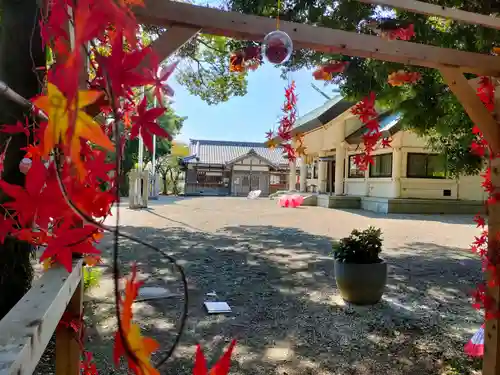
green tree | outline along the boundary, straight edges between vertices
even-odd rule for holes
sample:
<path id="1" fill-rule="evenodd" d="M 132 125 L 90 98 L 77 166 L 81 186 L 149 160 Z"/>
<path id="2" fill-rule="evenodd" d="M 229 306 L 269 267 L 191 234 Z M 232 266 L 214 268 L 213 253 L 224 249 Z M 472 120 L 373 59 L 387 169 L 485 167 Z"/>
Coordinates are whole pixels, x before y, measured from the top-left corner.
<path id="1" fill-rule="evenodd" d="M 473 124 L 458 101 L 443 81 L 438 71 L 426 68 L 406 67 L 401 64 L 368 59 L 327 54 L 309 50 L 296 50 L 290 60 L 282 68 L 283 75 L 290 71 L 313 67 L 333 59 L 350 61 L 349 68 L 334 79 L 333 83 L 338 86 L 345 97 L 352 100 L 358 100 L 371 91 L 375 91 L 380 105 L 401 112 L 403 125 L 428 139 L 431 147 L 447 155 L 452 173 L 476 173 L 481 165 L 481 159 L 469 153 L 469 147 L 473 138 L 471 131 Z M 416 35 L 414 42 L 475 52 L 488 53 L 495 44 L 500 43 L 500 35 L 498 31 L 452 21 L 363 4 L 355 0 L 344 0 L 340 2 L 304 0 L 292 0 L 281 3 L 280 19 L 334 28 L 355 32 L 374 33 L 367 25 L 367 21 L 374 18 L 389 17 L 414 23 Z M 188 57 L 197 57 L 203 50 L 204 58 L 210 61 L 223 58 L 222 51 L 227 51 L 225 58 L 227 63 L 231 51 L 248 44 L 227 39 L 218 41 L 217 51 L 206 47 L 206 37 L 202 36 L 194 40 L 181 52 Z M 500 12 L 500 0 L 433 0 L 431 3 L 486 14 L 494 14 Z M 229 0 L 228 7 L 234 11 L 271 17 L 275 17 L 277 12 L 275 0 L 248 1 L 244 0 Z M 387 84 L 387 78 L 390 73 L 400 69 L 404 69 L 421 72 L 422 81 L 410 87 L 393 87 Z M 211 74 L 217 71 L 210 67 L 208 74 L 205 67 L 197 72 L 204 77 L 204 85 L 198 87 L 199 91 L 190 91 L 204 99 L 214 94 L 209 93 L 216 86 L 211 79 Z M 246 92 L 233 92 L 225 86 L 224 95 L 219 96 L 227 101 L 228 95 L 244 95 Z M 231 73 L 241 79 L 246 81 L 246 74 Z"/>
<path id="2" fill-rule="evenodd" d="M 199 35 L 179 51 L 181 57 L 188 57 L 179 69 L 177 75 L 177 79 L 179 83 L 186 87 L 190 94 L 197 95 L 207 103 L 212 105 L 227 101 L 231 96 L 244 96 L 247 92 L 247 85 L 246 74 L 232 74 L 229 70 L 229 56 L 233 50 L 239 44 L 224 37 L 208 35 Z"/>
<path id="3" fill-rule="evenodd" d="M 170 193 L 170 191 L 173 195 L 177 195 L 180 193 L 179 189 L 179 185 L 180 179 L 182 172 L 180 163 L 181 159 L 178 155 L 166 155 L 158 160 L 157 168 L 157 172 L 160 174 L 162 182 L 162 193 L 166 195 Z"/>

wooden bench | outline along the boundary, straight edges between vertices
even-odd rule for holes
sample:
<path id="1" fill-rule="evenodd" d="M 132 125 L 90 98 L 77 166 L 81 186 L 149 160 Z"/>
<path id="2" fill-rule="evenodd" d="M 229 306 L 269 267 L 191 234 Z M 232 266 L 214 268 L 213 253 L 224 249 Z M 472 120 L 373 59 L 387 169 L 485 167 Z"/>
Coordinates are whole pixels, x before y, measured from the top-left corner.
<path id="1" fill-rule="evenodd" d="M 73 269 L 70 275 L 63 267 L 55 267 L 49 270 L 39 279 L 35 281 L 32 287 L 14 307 L 0 322 L 0 375 L 25 375 L 32 374 L 55 331 L 56 331 L 56 375 L 78 375 L 80 371 L 80 347 L 74 338 L 75 333 L 68 329 L 56 329 L 65 311 L 75 316 L 80 316 L 82 312 L 83 292 L 83 284 L 82 259 L 74 262 Z"/>

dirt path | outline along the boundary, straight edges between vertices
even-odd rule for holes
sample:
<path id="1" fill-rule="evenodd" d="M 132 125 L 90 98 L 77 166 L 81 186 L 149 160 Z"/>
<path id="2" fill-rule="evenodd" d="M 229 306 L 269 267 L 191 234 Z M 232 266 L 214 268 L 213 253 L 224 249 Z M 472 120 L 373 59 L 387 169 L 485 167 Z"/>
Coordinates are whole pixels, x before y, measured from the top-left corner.
<path id="1" fill-rule="evenodd" d="M 273 201 L 230 198 L 165 198 L 142 211 L 121 210 L 122 230 L 147 241 L 175 256 L 185 268 L 189 279 L 189 320 L 179 348 L 174 357 L 161 369 L 161 373 L 191 375 L 195 344 L 199 342 L 206 348 L 207 357 L 215 358 L 233 337 L 238 343 L 232 375 L 304 375 L 455 374 L 448 371 L 451 365 L 460 374 L 472 373 L 473 364 L 463 356 L 463 346 L 481 322 L 481 315 L 472 309 L 469 298 L 475 284 L 481 277 L 479 260 L 466 249 L 478 231 L 472 224 L 472 217 L 367 214 L 360 211 L 342 211 L 311 207 L 296 209 L 279 209 Z M 381 227 L 384 233 L 384 256 L 390 265 L 389 286 L 381 304 L 367 308 L 348 306 L 339 297 L 336 290 L 331 255 L 331 241 L 347 234 L 354 228 L 364 228 L 369 225 Z M 112 281 L 106 268 L 101 286 L 90 293 L 86 312 L 93 327 L 89 345 L 97 357 L 101 374 L 112 374 L 110 359 L 115 322 L 113 318 Z M 156 301 L 136 303 L 136 319 L 149 335 L 159 340 L 165 351 L 173 341 L 182 304 L 180 296 Z M 142 246 L 123 240 L 120 244 L 120 260 L 125 272 L 130 261 L 137 260 L 142 276 L 147 278 L 147 286 L 164 286 L 174 293 L 181 293 L 181 284 L 166 259 Z M 234 312 L 224 315 L 207 315 L 202 305 L 206 294 L 213 291 L 232 306 Z M 105 260 L 109 261 L 112 243 L 109 237 L 102 242 Z"/>

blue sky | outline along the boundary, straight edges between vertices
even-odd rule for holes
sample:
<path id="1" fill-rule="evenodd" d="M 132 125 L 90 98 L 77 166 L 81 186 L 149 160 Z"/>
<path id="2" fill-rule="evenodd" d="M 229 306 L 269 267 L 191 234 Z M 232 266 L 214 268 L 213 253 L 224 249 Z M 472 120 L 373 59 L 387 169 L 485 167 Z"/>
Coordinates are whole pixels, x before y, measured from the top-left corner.
<path id="1" fill-rule="evenodd" d="M 187 117 L 180 135 L 175 138 L 186 142 L 190 139 L 199 139 L 265 142 L 265 132 L 273 127 L 281 113 L 280 109 L 284 101 L 285 88 L 288 82 L 280 78 L 280 69 L 266 63 L 254 72 L 250 72 L 248 76 L 248 94 L 243 97 L 231 97 L 228 102 L 210 106 L 197 97 L 192 95 L 172 77 L 169 83 L 175 91 L 173 107 L 178 115 Z M 290 73 L 289 78 L 296 82 L 298 98 L 297 104 L 299 117 L 325 103 L 326 99 L 311 86 L 312 82 L 328 95 L 333 97 L 332 86 L 323 87 L 322 82 L 315 81 L 312 75 L 312 71 L 302 70 Z"/>

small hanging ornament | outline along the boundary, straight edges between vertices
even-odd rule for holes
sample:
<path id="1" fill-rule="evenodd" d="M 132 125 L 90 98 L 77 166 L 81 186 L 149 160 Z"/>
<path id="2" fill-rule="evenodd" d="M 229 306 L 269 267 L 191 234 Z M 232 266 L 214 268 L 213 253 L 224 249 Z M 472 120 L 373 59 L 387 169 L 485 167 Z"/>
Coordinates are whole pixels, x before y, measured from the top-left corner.
<path id="1" fill-rule="evenodd" d="M 408 72 L 404 70 L 400 70 L 390 74 L 388 77 L 388 83 L 392 86 L 401 86 L 405 84 L 412 84 L 417 82 L 421 78 L 421 74 L 417 72 Z"/>
<path id="2" fill-rule="evenodd" d="M 260 66 L 261 60 L 261 51 L 260 47 L 256 46 L 250 46 L 243 49 L 235 52 L 231 54 L 229 68 L 230 72 L 244 72 L 247 70 L 256 70 Z"/>
<path id="3" fill-rule="evenodd" d="M 270 63 L 278 65 L 287 62 L 290 58 L 292 54 L 293 50 L 293 43 L 289 35 L 284 32 L 280 30 L 276 30 L 266 35 L 262 44 L 262 53 Z"/>
<path id="4" fill-rule="evenodd" d="M 230 72 L 242 72 L 245 70 L 243 65 L 244 63 L 244 57 L 240 50 L 238 52 L 231 54 L 230 59 L 230 63 L 229 68 Z"/>
<path id="5" fill-rule="evenodd" d="M 329 81 L 333 79 L 334 75 L 344 72 L 347 67 L 348 67 L 349 63 L 348 61 L 333 61 L 329 63 L 319 67 L 313 72 L 313 76 L 316 80 L 320 80 Z"/>
<path id="6" fill-rule="evenodd" d="M 377 20 L 373 19 L 368 21 L 366 24 L 368 28 L 372 30 L 378 35 L 385 39 L 391 40 L 395 40 L 399 39 L 404 41 L 408 41 L 412 39 L 415 35 L 414 25 L 409 22 L 405 20 L 401 20 L 389 18 L 384 18 Z"/>
<path id="7" fill-rule="evenodd" d="M 464 347 L 464 350 L 466 354 L 472 357 L 482 357 L 484 354 L 484 331 L 485 325 L 483 324 L 480 328 L 472 337 L 469 341 Z"/>
<path id="8" fill-rule="evenodd" d="M 30 169 L 32 165 L 32 160 L 28 158 L 23 158 L 20 163 L 19 166 L 20 172 L 24 174 L 27 174 Z"/>

